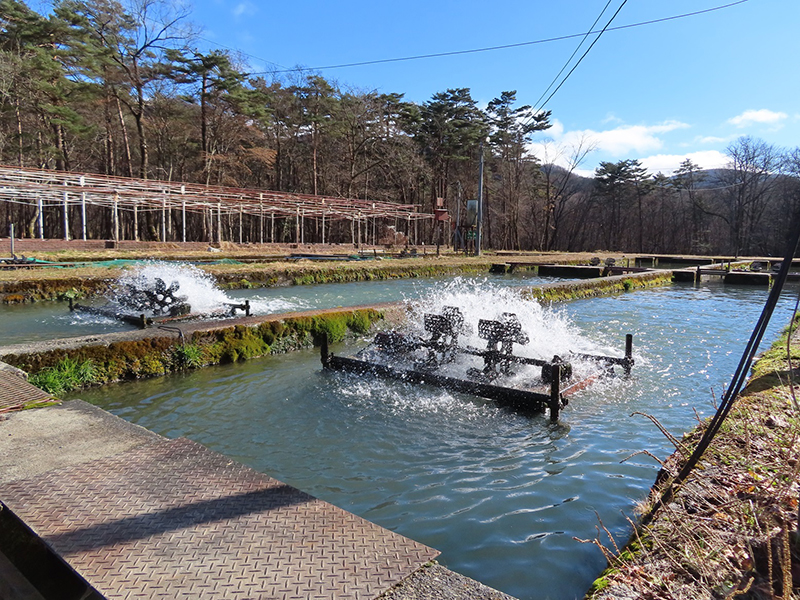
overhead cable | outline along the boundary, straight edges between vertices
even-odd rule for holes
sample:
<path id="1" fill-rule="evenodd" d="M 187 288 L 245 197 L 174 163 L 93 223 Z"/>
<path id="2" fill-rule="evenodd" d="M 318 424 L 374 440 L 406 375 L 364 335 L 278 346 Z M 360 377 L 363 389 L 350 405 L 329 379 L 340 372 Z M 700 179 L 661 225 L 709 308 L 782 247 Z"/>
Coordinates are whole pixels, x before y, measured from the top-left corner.
<path id="1" fill-rule="evenodd" d="M 380 59 L 313 67 L 299 67 L 268 71 L 253 72 L 252 75 L 271 74 L 278 74 L 292 72 L 318 71 L 399 62 L 452 56 L 493 51 L 528 46 L 572 39 L 600 32 L 601 31 L 589 31 L 591 32 L 572 34 L 523 42 L 472 49 L 409 56 L 384 59 Z M 672 16 L 613 27 L 609 27 L 606 31 L 615 31 L 627 29 L 695 16 L 721 10 L 748 2 L 751 0 L 737 0 L 737 1 L 707 9 Z M 271 62 L 257 57 L 252 57 L 265 62 Z"/>
<path id="2" fill-rule="evenodd" d="M 610 5 L 612 0 L 608 0 L 608 1 L 587 32 L 583 37 L 569 58 L 564 64 L 561 69 L 553 79 L 549 86 L 545 90 L 532 106 L 537 107 L 542 100 L 552 87 L 570 63 L 593 30 Z"/>
<path id="3" fill-rule="evenodd" d="M 627 0 L 623 0 L 619 7 L 603 29 L 598 34 L 587 49 L 576 63 L 559 84 L 552 92 L 543 103 L 536 107 L 529 118 L 528 122 L 533 119 L 535 115 L 541 112 L 550 100 L 559 90 L 577 68 L 599 40 L 604 32 L 605 32 L 627 2 Z"/>

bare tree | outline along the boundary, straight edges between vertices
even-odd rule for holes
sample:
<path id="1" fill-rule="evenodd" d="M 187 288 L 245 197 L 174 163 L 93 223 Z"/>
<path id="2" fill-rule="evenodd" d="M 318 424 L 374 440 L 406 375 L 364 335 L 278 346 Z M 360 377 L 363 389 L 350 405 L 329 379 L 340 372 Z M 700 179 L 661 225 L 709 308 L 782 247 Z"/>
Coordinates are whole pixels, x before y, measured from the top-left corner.
<path id="1" fill-rule="evenodd" d="M 544 175 L 544 190 L 546 209 L 543 227 L 543 249 L 548 250 L 553 250 L 558 239 L 559 229 L 565 217 L 567 209 L 567 199 L 580 190 L 580 181 L 575 176 L 575 172 L 586 159 L 597 147 L 597 143 L 585 135 L 570 145 L 559 145 L 548 142 L 543 145 L 544 153 L 542 160 L 542 171 Z"/>

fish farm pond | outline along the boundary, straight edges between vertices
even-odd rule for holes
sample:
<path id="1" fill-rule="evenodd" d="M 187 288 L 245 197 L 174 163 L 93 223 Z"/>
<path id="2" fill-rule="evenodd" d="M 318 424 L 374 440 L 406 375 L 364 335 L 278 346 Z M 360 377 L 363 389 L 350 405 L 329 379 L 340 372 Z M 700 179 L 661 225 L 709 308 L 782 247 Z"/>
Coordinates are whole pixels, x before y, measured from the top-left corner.
<path id="1" fill-rule="evenodd" d="M 675 449 L 644 413 L 657 419 L 671 434 L 679 437 L 712 411 L 732 375 L 766 299 L 767 289 L 711 283 L 671 285 L 617 295 L 564 302 L 545 307 L 521 297 L 520 287 L 542 280 L 518 278 L 441 278 L 247 291 L 255 303 L 272 303 L 270 312 L 404 300 L 414 303 L 411 327 L 426 312 L 439 312 L 444 306 L 459 306 L 469 324 L 507 312 L 516 313 L 531 342 L 523 348 L 531 356 L 549 356 L 570 350 L 621 355 L 626 334 L 633 334 L 633 376 L 604 379 L 572 396 L 555 424 L 545 415 L 528 416 L 498 408 L 488 401 L 435 388 L 323 370 L 318 350 L 305 350 L 151 379 L 121 383 L 71 394 L 169 438 L 184 436 L 380 525 L 440 550 L 442 565 L 521 599 L 582 597 L 606 564 L 602 553 L 591 542 L 602 523 L 621 543 L 626 540 L 637 503 L 645 498 L 661 466 L 642 450 L 663 459 Z M 790 320 L 797 290 L 794 285 L 782 295 L 762 351 Z M 350 355 L 370 341 L 365 338 L 331 346 L 335 354 Z M 3 307 L 3 328 L 9 328 L 8 309 Z M 38 305 L 15 309 L 21 312 L 40 309 Z M 476 346 L 482 344 L 475 335 L 466 340 Z"/>

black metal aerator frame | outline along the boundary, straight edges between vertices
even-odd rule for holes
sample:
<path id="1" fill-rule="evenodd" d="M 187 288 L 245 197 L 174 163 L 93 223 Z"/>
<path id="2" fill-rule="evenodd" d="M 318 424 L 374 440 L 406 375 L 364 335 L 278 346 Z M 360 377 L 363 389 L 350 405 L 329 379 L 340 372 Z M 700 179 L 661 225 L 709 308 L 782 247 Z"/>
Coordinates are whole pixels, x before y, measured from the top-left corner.
<path id="1" fill-rule="evenodd" d="M 496 404 L 522 412 L 541 412 L 547 409 L 552 421 L 557 421 L 560 409 L 566 406 L 568 396 L 586 387 L 605 374 L 613 374 L 614 365 L 621 366 L 625 376 L 629 376 L 634 363 L 632 356 L 632 335 L 626 335 L 625 357 L 619 357 L 572 353 L 568 357 L 598 363 L 604 370 L 583 380 L 570 381 L 573 377 L 572 363 L 556 355 L 550 361 L 515 355 L 513 351 L 514 344 L 525 345 L 530 341 L 514 313 L 503 313 L 500 320 L 478 320 L 478 336 L 487 342 L 485 349 L 458 345 L 459 335 L 467 331 L 463 314 L 457 307 L 444 307 L 441 315 L 425 314 L 423 321 L 425 330 L 431 335 L 426 339 L 393 331 L 378 333 L 369 348 L 376 350 L 390 359 L 411 362 L 413 368 L 403 369 L 372 361 L 336 356 L 328 351 L 328 338 L 322 338 L 321 359 L 324 368 L 361 374 L 370 374 L 411 383 L 426 384 L 493 400 Z M 549 390 L 537 391 L 506 387 L 492 383 L 500 376 L 513 374 L 513 365 L 540 366 L 542 383 L 549 384 Z M 435 373 L 438 368 L 454 361 L 460 355 L 469 355 L 483 358 L 483 369 L 471 368 L 467 370 L 467 380 Z M 422 358 L 414 357 L 420 350 L 424 351 Z"/>

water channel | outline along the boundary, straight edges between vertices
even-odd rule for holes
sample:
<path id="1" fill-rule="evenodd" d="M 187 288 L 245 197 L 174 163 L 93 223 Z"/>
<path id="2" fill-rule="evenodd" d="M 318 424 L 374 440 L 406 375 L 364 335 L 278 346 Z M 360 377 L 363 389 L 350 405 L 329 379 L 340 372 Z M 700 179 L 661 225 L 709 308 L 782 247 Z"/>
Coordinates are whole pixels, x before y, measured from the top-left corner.
<path id="1" fill-rule="evenodd" d="M 263 315 L 398 301 L 416 297 L 426 286 L 423 279 L 406 279 L 383 281 L 371 281 L 337 284 L 302 285 L 285 287 L 245 289 L 223 291 L 216 287 L 212 279 L 198 269 L 186 268 L 176 269 L 174 265 L 151 264 L 152 276 L 160 276 L 168 283 L 176 279 L 180 284 L 179 293 L 188 295 L 195 311 L 202 313 L 221 308 L 226 303 L 239 303 L 249 299 L 253 315 Z M 67 303 L 59 301 L 45 301 L 31 304 L 0 305 L 0 343 L 7 345 L 86 335 L 93 335 L 135 329 L 132 325 L 95 314 L 69 311 Z M 512 287 L 529 286 L 564 280 L 552 277 L 536 277 L 523 271 L 515 274 L 479 276 L 466 278 L 476 283 L 488 280 Z M 95 307 L 106 303 L 103 297 L 78 301 Z M 444 281 L 458 279 L 454 276 L 435 280 Z"/>
<path id="2" fill-rule="evenodd" d="M 718 284 L 677 285 L 608 297 L 568 302 L 543 310 L 496 283 L 415 281 L 426 308 L 459 303 L 472 321 L 476 315 L 514 309 L 531 335 L 531 346 L 568 345 L 620 354 L 624 333 L 633 333 L 636 363 L 632 379 L 616 379 L 590 387 L 572 398 L 556 426 L 543 417 L 523 417 L 469 396 L 322 371 L 317 352 L 307 351 L 200 370 L 186 374 L 108 386 L 75 394 L 124 418 L 168 437 L 186 436 L 351 512 L 441 550 L 441 564 L 522 599 L 581 597 L 606 563 L 597 548 L 574 538 L 594 539 L 599 520 L 622 542 L 630 531 L 626 520 L 652 484 L 659 465 L 638 451 L 646 450 L 662 458 L 672 452 L 669 442 L 645 417 L 631 414 L 638 410 L 652 415 L 678 437 L 696 423 L 695 409 L 701 417 L 709 415 L 730 378 L 766 298 L 767 290 Z M 777 309 L 766 344 L 788 323 L 797 289 L 787 291 Z M 332 349 L 340 353 L 352 352 L 359 344 Z"/>

